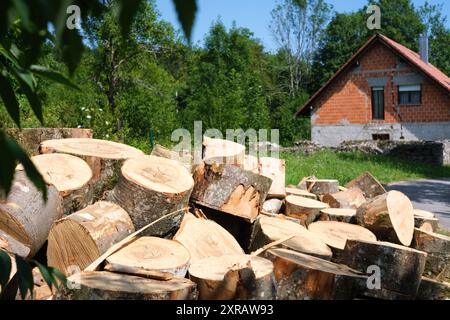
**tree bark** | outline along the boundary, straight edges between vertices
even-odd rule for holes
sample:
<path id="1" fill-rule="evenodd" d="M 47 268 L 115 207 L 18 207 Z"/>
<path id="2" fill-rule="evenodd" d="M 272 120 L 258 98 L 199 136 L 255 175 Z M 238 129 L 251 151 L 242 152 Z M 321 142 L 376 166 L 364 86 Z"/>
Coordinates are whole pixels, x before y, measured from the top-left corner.
<path id="1" fill-rule="evenodd" d="M 337 208 L 356 209 L 366 202 L 366 200 L 361 189 L 354 187 L 351 188 L 344 191 L 340 191 L 336 193 L 328 194 L 324 194 L 321 201 L 328 204 L 332 208 Z"/>
<path id="2" fill-rule="evenodd" d="M 321 210 L 328 208 L 328 205 L 322 202 L 298 196 L 289 195 L 285 199 L 285 215 L 296 218 L 300 220 L 302 225 L 306 226 L 311 223 L 314 222 L 319 215 Z"/>
<path id="3" fill-rule="evenodd" d="M 348 188 L 356 187 L 360 188 L 367 199 L 370 199 L 386 193 L 385 189 L 377 179 L 368 172 L 365 173 L 351 181 L 344 186 Z"/>
<path id="4" fill-rule="evenodd" d="M 323 221 L 334 221 L 350 223 L 356 223 L 356 209 L 350 209 L 330 208 L 326 208 L 321 210 L 318 220 Z"/>
<path id="5" fill-rule="evenodd" d="M 418 300 L 446 300 L 450 299 L 450 283 L 446 282 L 440 282 L 426 277 L 422 277 L 422 279 L 418 291 L 416 298 Z"/>
<path id="6" fill-rule="evenodd" d="M 425 231 L 434 232 L 439 229 L 439 220 L 435 217 L 433 213 L 426 211 L 418 209 L 414 209 L 414 215 L 415 227 Z"/>
<path id="7" fill-rule="evenodd" d="M 193 172 L 193 159 L 192 154 L 185 152 L 181 154 L 180 153 L 166 148 L 158 144 L 156 144 L 151 153 L 151 155 L 165 158 L 177 161 L 182 165 L 185 167 L 188 172 Z"/>
<path id="8" fill-rule="evenodd" d="M 286 187 L 285 189 L 286 191 L 286 195 L 292 195 L 299 196 L 312 199 L 315 200 L 317 200 L 317 196 L 316 195 L 305 190 L 300 189 L 295 187 L 295 188 L 290 187 Z"/>
<path id="9" fill-rule="evenodd" d="M 308 179 L 310 180 L 306 180 L 307 191 L 317 195 L 320 195 L 328 193 L 335 193 L 339 192 L 339 184 L 338 180 L 333 180 L 313 179 Z"/>

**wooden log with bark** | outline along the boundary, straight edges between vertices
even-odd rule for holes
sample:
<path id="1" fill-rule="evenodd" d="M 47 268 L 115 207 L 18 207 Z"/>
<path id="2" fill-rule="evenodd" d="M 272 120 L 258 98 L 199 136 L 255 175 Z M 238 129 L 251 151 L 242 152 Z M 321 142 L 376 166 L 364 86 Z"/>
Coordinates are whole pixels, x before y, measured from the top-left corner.
<path id="1" fill-rule="evenodd" d="M 305 176 L 307 177 L 303 177 L 302 180 L 300 180 L 296 187 L 299 189 L 303 190 L 308 191 L 307 185 L 307 181 L 310 180 L 316 180 L 318 179 L 314 176 Z"/>
<path id="2" fill-rule="evenodd" d="M 300 225 L 290 221 L 274 217 L 270 217 L 261 215 L 255 223 L 253 233 L 252 233 L 249 251 L 254 251 L 270 243 L 291 235 L 295 235 L 294 237 L 282 243 L 281 246 L 297 251 L 312 255 L 329 260 L 331 259 L 332 253 L 329 247 L 316 235 Z"/>
<path id="3" fill-rule="evenodd" d="M 181 209 L 188 207 L 189 198 L 194 186 L 194 182 L 191 175 L 184 167 L 174 160 L 153 156 L 142 156 L 126 160 L 123 165 L 120 174 L 119 180 L 112 193 L 112 200 L 121 206 L 124 210 L 128 212 L 137 230 L 169 213 L 180 210 L 179 214 L 170 216 L 168 219 L 164 219 L 147 231 L 145 235 L 156 236 L 164 236 L 174 231 L 179 227 L 184 213 Z"/>
<path id="4" fill-rule="evenodd" d="M 251 171 L 254 173 L 259 174 L 259 168 L 258 157 L 251 155 L 245 155 L 244 160 L 243 169 L 246 170 Z"/>
<path id="5" fill-rule="evenodd" d="M 142 151 L 127 145 L 105 140 L 76 138 L 68 139 L 48 140 L 41 143 L 40 151 L 44 154 L 53 153 L 63 153 L 73 155 L 81 158 L 86 161 L 92 171 L 91 187 L 93 194 L 93 201 L 101 200 L 106 197 L 106 192 L 112 189 L 117 181 L 118 173 L 124 160 L 143 155 Z"/>
<path id="6" fill-rule="evenodd" d="M 414 231 L 414 218 L 413 207 L 409 198 L 399 191 L 391 191 L 373 198 L 358 208 L 356 215 L 357 223 L 371 230 L 376 235 L 379 240 L 387 241 L 404 245 L 409 246 L 412 240 Z"/>
<path id="7" fill-rule="evenodd" d="M 350 223 L 356 223 L 356 209 L 351 209 L 331 208 L 325 208 L 320 211 L 320 214 L 318 220 L 323 221 L 334 221 Z"/>
<path id="8" fill-rule="evenodd" d="M 43 177 L 46 183 L 54 185 L 59 192 L 63 199 L 64 213 L 66 215 L 79 210 L 92 203 L 93 197 L 93 193 L 89 183 L 92 177 L 92 170 L 86 162 L 78 157 L 67 154 L 51 153 L 53 154 L 43 154 L 32 157 L 31 160 Z M 17 170 L 23 171 L 23 165 L 18 165 Z"/>
<path id="9" fill-rule="evenodd" d="M 154 271 L 162 273 L 169 273 L 179 277 L 185 277 L 190 260 L 190 253 L 183 245 L 176 241 L 161 238 L 144 236 L 139 238 L 113 254 L 106 259 L 107 264 L 105 267 L 108 271 L 131 274 L 135 274 L 139 275 L 143 271 Z"/>
<path id="10" fill-rule="evenodd" d="M 184 217 L 179 229 L 173 238 L 173 240 L 177 241 L 187 248 L 190 254 L 190 261 L 193 263 L 203 258 L 234 254 L 244 254 L 243 250 L 233 236 L 218 224 L 211 220 L 195 218 L 191 213 L 187 213 Z"/>
<path id="11" fill-rule="evenodd" d="M 63 211 L 62 199 L 57 189 L 52 185 L 46 185 L 47 191 L 47 201 L 45 202 L 42 194 L 26 176 L 25 172 L 16 170 L 10 193 L 5 201 L 0 201 L 0 229 L 10 236 L 30 249 L 30 257 L 34 256 L 47 239 L 52 223 L 62 217 Z"/>
<path id="12" fill-rule="evenodd" d="M 62 287 L 57 296 L 57 300 L 195 300 L 197 297 L 196 285 L 188 279 L 182 278 L 173 278 L 169 281 L 152 279 L 136 276 L 103 271 L 94 271 L 92 272 L 82 272 L 71 276 L 67 279 L 71 284 L 71 288 L 66 289 Z"/>
<path id="13" fill-rule="evenodd" d="M 301 221 L 302 225 L 306 226 L 316 220 L 319 215 L 321 210 L 328 208 L 328 205 L 322 202 L 299 196 L 290 195 L 285 198 L 285 215 L 296 218 Z"/>
<path id="14" fill-rule="evenodd" d="M 71 266 L 77 266 L 81 271 L 85 268 L 114 244 L 123 239 L 135 230 L 127 212 L 117 205 L 109 202 L 99 201 L 56 222 L 50 231 L 48 239 L 47 254 L 48 265 L 59 269 L 64 273 L 69 273 Z"/>
<path id="15" fill-rule="evenodd" d="M 410 298 L 414 298 L 417 292 L 425 265 L 427 253 L 403 246 L 387 242 L 379 242 L 356 240 L 348 240 L 346 243 L 344 251 L 335 262 L 344 264 L 363 273 L 369 272 L 369 267 L 374 266 L 380 270 L 380 286 L 388 292 L 398 293 L 406 296 Z"/>
<path id="16" fill-rule="evenodd" d="M 275 284 L 273 280 L 273 265 L 269 260 L 259 257 L 241 254 L 242 255 L 228 255 L 217 257 L 211 257 L 199 260 L 191 265 L 189 269 L 189 278 L 196 283 L 199 293 L 199 299 L 204 300 L 269 300 L 274 298 L 275 292 Z"/>
<path id="17" fill-rule="evenodd" d="M 366 281 L 367 277 L 343 265 L 339 265 L 332 262 L 309 255 L 287 249 L 279 248 L 267 250 L 264 256 L 268 259 L 272 261 L 274 265 L 274 272 L 277 283 L 277 293 L 276 298 L 282 300 L 329 300 L 331 299 L 344 300 L 354 299 L 358 295 Z"/>
<path id="18" fill-rule="evenodd" d="M 423 210 L 418 209 L 414 209 L 414 215 L 415 227 L 425 231 L 434 232 L 439 229 L 439 220 L 435 217 L 433 213 Z"/>
<path id="19" fill-rule="evenodd" d="M 321 199 L 321 201 L 328 204 L 332 208 L 339 208 L 356 209 L 366 202 L 366 198 L 364 196 L 363 192 L 357 187 L 353 187 L 344 191 L 340 191 L 336 193 L 328 194 L 324 194 Z"/>
<path id="20" fill-rule="evenodd" d="M 307 191 L 317 195 L 320 195 L 330 193 L 335 193 L 339 192 L 339 184 L 338 180 L 328 179 L 309 179 L 307 180 L 306 181 Z"/>
<path id="21" fill-rule="evenodd" d="M 437 280 L 425 277 L 422 278 L 416 297 L 417 300 L 450 300 L 450 283 L 437 281 Z"/>
<path id="22" fill-rule="evenodd" d="M 245 160 L 245 146 L 228 140 L 218 139 L 213 139 L 208 137 L 204 137 L 203 144 L 203 160 L 213 163 L 220 164 L 225 164 L 237 166 L 243 168 Z"/>
<path id="23" fill-rule="evenodd" d="M 425 269 L 426 275 L 436 278 L 440 280 L 450 281 L 450 237 L 448 236 L 415 228 L 414 233 L 414 237 L 412 245 L 415 249 L 423 251 L 428 253 Z"/>
<path id="24" fill-rule="evenodd" d="M 286 192 L 286 195 L 292 195 L 299 196 L 312 199 L 315 200 L 317 200 L 317 196 L 316 195 L 305 190 L 304 190 L 297 188 L 287 187 L 285 188 Z"/>
<path id="25" fill-rule="evenodd" d="M 195 167 L 194 176 L 195 186 L 191 196 L 191 201 L 209 208 L 217 210 L 243 218 L 250 222 L 254 221 L 258 215 L 261 207 L 267 196 L 272 180 L 264 176 L 253 173 L 254 172 L 244 170 L 236 166 L 211 162 L 205 162 Z"/>
<path id="26" fill-rule="evenodd" d="M 329 221 L 318 221 L 313 223 L 308 226 L 308 230 L 312 232 L 318 236 L 325 243 L 332 248 L 335 248 L 341 250 L 345 248 L 346 241 L 350 239 L 353 240 L 376 241 L 376 236 L 372 232 L 365 228 L 360 226 L 343 222 Z"/>
<path id="27" fill-rule="evenodd" d="M 266 200 L 263 204 L 262 209 L 265 212 L 273 214 L 278 214 L 283 205 L 283 201 L 279 199 L 275 198 L 274 198 Z"/>
<path id="28" fill-rule="evenodd" d="M 345 186 L 347 188 L 357 187 L 362 190 L 364 196 L 368 199 L 370 199 L 386 193 L 386 191 L 382 184 L 372 175 L 368 172 L 363 173 L 363 174 L 347 183 Z"/>
<path id="29" fill-rule="evenodd" d="M 260 174 L 269 178 L 273 181 L 268 192 L 268 198 L 283 198 L 286 196 L 285 183 L 285 160 L 281 159 L 274 158 L 268 157 L 259 157 L 259 172 Z"/>
<path id="30" fill-rule="evenodd" d="M 75 138 L 92 138 L 92 130 L 83 128 L 24 128 L 20 129 L 16 128 L 6 128 L 6 134 L 15 139 L 27 153 L 30 156 L 34 156 L 39 154 L 40 145 L 43 141 L 56 139 Z"/>
<path id="31" fill-rule="evenodd" d="M 177 152 L 164 147 L 158 144 L 156 144 L 154 148 L 152 150 L 151 155 L 165 158 L 177 161 L 181 164 L 186 168 L 188 172 L 192 172 L 193 170 L 193 158 L 192 154 L 186 151 L 183 151 Z"/>
<path id="32" fill-rule="evenodd" d="M 12 254 L 16 254 L 24 258 L 29 256 L 30 252 L 30 247 L 25 245 L 9 235 L 5 232 L 2 230 L 0 230 L 0 249 L 3 249 Z"/>

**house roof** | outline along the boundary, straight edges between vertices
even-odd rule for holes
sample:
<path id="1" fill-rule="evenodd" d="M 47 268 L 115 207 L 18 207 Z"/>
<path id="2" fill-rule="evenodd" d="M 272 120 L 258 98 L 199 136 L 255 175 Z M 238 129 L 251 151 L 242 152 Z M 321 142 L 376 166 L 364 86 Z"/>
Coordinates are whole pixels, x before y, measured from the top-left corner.
<path id="1" fill-rule="evenodd" d="M 354 60 L 371 45 L 376 41 L 380 41 L 406 60 L 436 83 L 441 86 L 448 92 L 450 92 L 450 78 L 437 68 L 430 63 L 426 63 L 421 59 L 419 54 L 411 50 L 389 38 L 379 33 L 377 33 L 368 40 L 327 82 L 297 111 L 295 116 L 305 113 L 308 109 L 307 107 L 311 105 L 316 98 L 350 65 L 351 65 Z"/>

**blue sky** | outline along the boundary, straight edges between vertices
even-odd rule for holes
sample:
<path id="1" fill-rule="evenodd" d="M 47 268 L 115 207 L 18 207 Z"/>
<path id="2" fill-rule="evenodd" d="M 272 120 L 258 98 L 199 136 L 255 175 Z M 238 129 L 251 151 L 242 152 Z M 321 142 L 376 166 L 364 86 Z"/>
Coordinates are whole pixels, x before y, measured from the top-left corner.
<path id="1" fill-rule="evenodd" d="M 198 0 L 198 10 L 193 32 L 193 39 L 194 43 L 202 44 L 203 37 L 208 31 L 212 23 L 219 17 L 227 27 L 231 26 L 234 20 L 241 27 L 248 27 L 255 35 L 255 37 L 261 40 L 267 50 L 274 50 L 276 47 L 268 27 L 270 22 L 270 13 L 275 5 L 275 0 Z M 335 11 L 340 12 L 350 12 L 358 9 L 364 6 L 368 0 L 328 0 L 327 2 L 333 5 Z M 163 19 L 169 21 L 177 28 L 179 27 L 173 5 L 171 0 L 156 0 L 157 7 L 161 14 Z M 448 17 L 447 20 L 450 20 L 450 2 L 449 0 L 428 0 L 430 4 L 444 3 L 444 14 Z M 413 0 L 414 5 L 418 7 L 424 4 L 426 0 Z M 450 21 L 446 23 L 450 28 Z"/>

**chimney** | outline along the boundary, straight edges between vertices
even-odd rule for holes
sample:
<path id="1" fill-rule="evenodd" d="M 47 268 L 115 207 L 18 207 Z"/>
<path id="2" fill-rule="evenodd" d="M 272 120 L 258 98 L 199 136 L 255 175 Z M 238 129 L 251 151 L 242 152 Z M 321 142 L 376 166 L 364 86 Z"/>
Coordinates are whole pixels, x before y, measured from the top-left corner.
<path id="1" fill-rule="evenodd" d="M 419 35 L 419 42 L 420 58 L 426 63 L 428 63 L 429 54 L 428 49 L 429 48 L 428 41 L 428 37 L 426 33 Z"/>

